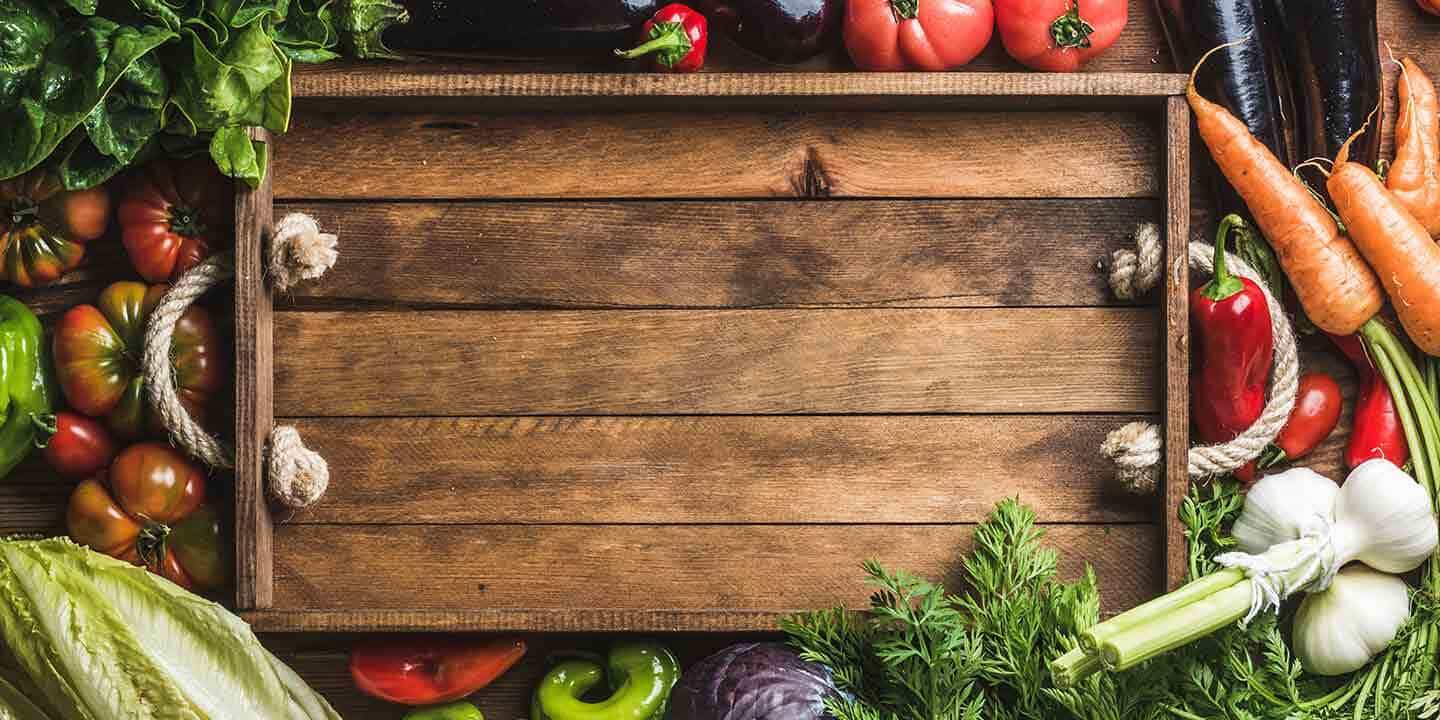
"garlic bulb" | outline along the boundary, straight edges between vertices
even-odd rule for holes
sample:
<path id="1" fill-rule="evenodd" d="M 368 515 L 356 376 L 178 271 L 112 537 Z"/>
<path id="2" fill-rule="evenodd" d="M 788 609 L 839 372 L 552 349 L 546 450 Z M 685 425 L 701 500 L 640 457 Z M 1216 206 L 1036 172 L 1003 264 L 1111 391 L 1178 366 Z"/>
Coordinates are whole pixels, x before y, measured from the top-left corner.
<path id="1" fill-rule="evenodd" d="M 1361 464 L 1351 472 L 1335 500 L 1333 546 L 1340 563 L 1355 559 L 1377 570 L 1390 573 L 1404 573 L 1415 569 L 1431 556 L 1440 540 L 1440 532 L 1427 492 L 1405 472 L 1387 460 L 1375 459 Z"/>
<path id="2" fill-rule="evenodd" d="M 1246 495 L 1243 508 L 1231 531 L 1241 551 L 1252 554 L 1261 554 L 1274 545 L 1298 539 L 1310 532 L 1322 530 L 1331 519 L 1335 500 L 1340 490 L 1334 481 L 1308 468 L 1293 468 L 1282 472 L 1264 476 L 1252 486 Z"/>
<path id="3" fill-rule="evenodd" d="M 1293 650 L 1307 672 L 1322 675 L 1340 675 L 1358 670 L 1387 647 L 1410 616 L 1411 611 L 1408 587 L 1403 580 L 1359 564 L 1351 564 L 1340 570 L 1327 590 L 1306 596 L 1294 619 Z"/>

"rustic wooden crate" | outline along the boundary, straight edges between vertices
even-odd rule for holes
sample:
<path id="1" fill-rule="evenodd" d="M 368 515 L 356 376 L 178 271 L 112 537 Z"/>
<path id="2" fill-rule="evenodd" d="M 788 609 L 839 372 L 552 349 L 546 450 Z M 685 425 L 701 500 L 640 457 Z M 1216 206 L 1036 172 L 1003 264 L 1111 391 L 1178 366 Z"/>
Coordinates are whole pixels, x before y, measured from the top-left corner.
<path id="1" fill-rule="evenodd" d="M 365 74 L 340 65 L 296 76 L 297 115 L 290 133 L 275 141 L 272 180 L 237 200 L 236 604 L 259 631 L 451 630 L 766 631 L 786 611 L 865 600 L 857 563 L 865 558 L 953 579 L 973 527 L 999 499 L 1017 495 L 1037 509 L 1068 575 L 1095 564 L 1109 612 L 1132 605 L 1182 576 L 1183 540 L 1171 521 L 1185 486 L 1183 452 L 1168 452 L 1166 507 L 1115 495 L 1094 450 L 1106 431 L 1136 416 L 1165 421 L 1169 448 L 1186 448 L 1186 285 L 1180 281 L 1140 306 L 1112 301 L 1092 265 L 1146 218 L 1165 227 L 1170 267 L 1182 261 L 1189 223 L 1189 124 L 1181 75 L 860 74 L 706 75 L 490 74 L 438 63 Z M 305 210 L 341 234 L 341 262 L 325 278 L 273 299 L 262 280 L 260 238 L 276 214 Z M 277 418 L 292 424 L 331 462 L 332 488 L 320 505 L 292 516 L 273 516 L 261 487 L 263 440 Z"/>

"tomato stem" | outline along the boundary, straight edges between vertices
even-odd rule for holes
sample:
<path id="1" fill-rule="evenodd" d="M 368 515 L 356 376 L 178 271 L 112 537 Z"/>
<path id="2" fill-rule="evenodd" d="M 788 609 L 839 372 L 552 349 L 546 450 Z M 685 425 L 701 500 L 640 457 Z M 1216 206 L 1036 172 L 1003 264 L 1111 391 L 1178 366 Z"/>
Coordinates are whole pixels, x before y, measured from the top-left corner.
<path id="1" fill-rule="evenodd" d="M 147 519 L 139 534 L 136 543 L 137 553 L 144 564 L 152 570 L 158 572 L 165 554 L 166 544 L 171 529 L 168 525 L 152 521 Z"/>
<path id="2" fill-rule="evenodd" d="M 903 20 L 913 19 L 917 17 L 918 13 L 919 0 L 890 0 L 891 9 L 898 23 Z"/>
<path id="3" fill-rule="evenodd" d="M 22 198 L 16 199 L 4 206 L 3 213 L 9 216 L 9 226 L 13 229 L 28 227 L 38 221 L 39 211 L 38 204 L 28 198 Z"/>
<path id="4" fill-rule="evenodd" d="M 1079 13 L 1078 0 L 1072 0 L 1068 11 L 1054 20 L 1051 27 L 1051 36 L 1057 48 L 1091 48 L 1090 35 L 1095 32 L 1095 28 L 1082 18 Z"/>
<path id="5" fill-rule="evenodd" d="M 186 206 L 177 205 L 171 208 L 169 219 L 170 230 L 178 234 L 191 237 L 203 234 L 206 228 L 199 212 Z"/>
<path id="6" fill-rule="evenodd" d="M 36 414 L 32 413 L 29 418 L 38 431 L 34 443 L 35 447 L 41 449 L 46 448 L 53 437 L 58 431 L 58 421 L 55 413 L 46 413 Z"/>

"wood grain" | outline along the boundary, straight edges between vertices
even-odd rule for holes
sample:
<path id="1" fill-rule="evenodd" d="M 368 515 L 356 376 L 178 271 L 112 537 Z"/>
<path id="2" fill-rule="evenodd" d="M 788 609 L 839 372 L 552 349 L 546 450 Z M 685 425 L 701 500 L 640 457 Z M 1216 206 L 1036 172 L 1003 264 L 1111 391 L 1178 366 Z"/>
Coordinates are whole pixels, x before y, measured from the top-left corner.
<path id="1" fill-rule="evenodd" d="M 236 254 L 234 329 L 235 378 L 235 438 L 234 521 L 235 603 L 238 608 L 266 608 L 272 603 L 272 536 L 271 519 L 265 493 L 264 450 L 273 423 L 272 316 L 271 296 L 264 278 L 264 251 L 272 224 L 272 171 L 252 190 L 237 182 L 235 238 Z M 265 130 L 252 130 L 252 137 L 270 144 L 273 154 L 273 144 Z"/>
<path id="2" fill-rule="evenodd" d="M 1153 310 L 1141 308 L 1079 309 L 869 310 L 286 312 L 275 315 L 275 410 L 277 415 L 302 416 L 913 413 L 1158 412 L 1158 320 Z"/>
<path id="3" fill-rule="evenodd" d="M 774 614 L 838 604 L 860 607 L 870 591 L 861 581 L 858 562 L 867 557 L 943 580 L 953 588 L 960 588 L 959 563 L 971 548 L 973 525 L 724 525 L 678 526 L 658 525 L 552 526 L 284 525 L 276 527 L 275 607 L 308 610 L 441 611 L 435 618 L 446 630 L 543 630 L 558 626 L 609 629 L 603 622 L 634 630 L 629 612 L 681 611 L 675 617 L 677 631 L 689 623 L 687 611 L 699 610 L 696 622 L 710 623 L 730 609 L 756 623 L 754 630 L 772 630 Z M 1157 525 L 1049 525 L 1047 543 L 1061 549 L 1060 575 L 1074 579 L 1089 561 L 1107 592 L 1102 599 L 1107 610 L 1129 607 L 1159 588 L 1163 571 L 1155 560 L 1162 530 Z"/>
<path id="4" fill-rule="evenodd" d="M 825 416 L 724 417 L 574 418 L 305 419 L 294 422 L 310 447 L 325 456 L 338 481 L 319 504 L 294 516 L 289 523 L 457 524 L 462 523 L 932 523 L 981 521 L 1001 499 L 1018 496 L 1051 522 L 1137 522 L 1153 520 L 1153 509 L 1115 491 L 1107 470 L 1093 458 L 1107 428 L 1125 419 L 1112 416 Z"/>
<path id="5" fill-rule="evenodd" d="M 1184 98 L 1176 97 L 1168 101 L 1166 111 L 1166 135 L 1165 176 L 1167 188 L 1165 206 L 1166 222 L 1164 232 L 1166 273 L 1162 283 L 1166 297 L 1165 370 L 1166 375 L 1163 480 L 1161 487 L 1163 518 L 1167 519 L 1163 548 L 1165 589 L 1174 590 L 1186 581 L 1188 552 L 1184 532 L 1178 521 L 1178 512 L 1190 488 L 1188 472 L 1189 428 L 1189 365 L 1190 359 L 1188 309 L 1189 292 L 1188 251 L 1191 210 L 1190 206 L 1191 168 L 1190 154 L 1191 126 L 1189 106 Z"/>
<path id="6" fill-rule="evenodd" d="M 277 198 L 340 199 L 911 197 L 1157 197 L 1160 187 L 1155 152 L 1158 128 L 1147 117 L 1132 113 L 1031 113 L 1022 124 L 1006 113 L 587 113 L 511 114 L 298 114 L 273 165 Z"/>
<path id="7" fill-rule="evenodd" d="M 280 204 L 277 213 L 304 211 L 344 238 L 343 259 L 320 282 L 305 283 L 279 300 L 281 305 L 322 306 L 343 301 L 430 306 L 613 308 L 676 308 L 873 306 L 894 307 L 1094 306 L 1115 304 L 1099 273 L 1088 270 L 1097 259 L 1122 246 L 1137 223 L 1159 219 L 1159 206 L 1150 200 L 957 200 L 945 201 L 578 202 L 574 203 L 367 203 L 359 202 Z"/>

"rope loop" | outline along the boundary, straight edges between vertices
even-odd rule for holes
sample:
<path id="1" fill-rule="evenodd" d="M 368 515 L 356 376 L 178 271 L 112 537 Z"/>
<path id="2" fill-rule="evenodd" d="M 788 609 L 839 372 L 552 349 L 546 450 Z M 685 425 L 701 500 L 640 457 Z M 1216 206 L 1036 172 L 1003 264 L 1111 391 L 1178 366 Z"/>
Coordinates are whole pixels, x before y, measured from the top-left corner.
<path id="1" fill-rule="evenodd" d="M 228 469 L 235 466 L 234 450 L 196 423 L 181 403 L 170 355 L 175 326 L 188 308 L 211 288 L 234 277 L 234 261 L 231 252 L 210 257 L 181 276 L 163 296 L 147 321 L 142 359 L 147 402 L 169 433 L 172 443 L 213 468 Z M 290 510 L 306 507 L 319 499 L 328 486 L 328 466 L 323 457 L 304 446 L 294 426 L 278 426 L 272 429 L 267 444 L 268 492 Z M 320 232 L 314 219 L 294 212 L 281 220 L 268 245 L 267 274 L 276 288 L 283 291 L 301 280 L 319 277 L 336 261 L 336 236 Z"/>
<path id="2" fill-rule="evenodd" d="M 1226 253 L 1230 272 L 1254 282 L 1264 295 L 1269 309 L 1274 340 L 1274 362 L 1271 374 L 1269 399 L 1257 421 L 1230 442 L 1189 448 L 1187 474 L 1195 479 L 1225 475 L 1259 457 L 1284 427 L 1295 405 L 1300 367 L 1296 338 L 1289 318 L 1260 275 L 1235 253 Z M 1157 427 L 1144 423 L 1131 423 L 1111 433 L 1102 445 L 1102 453 L 1116 464 L 1118 481 L 1127 489 L 1138 494 L 1147 494 L 1156 490 L 1163 461 L 1163 440 Z M 1121 299 L 1135 298 L 1152 289 L 1159 282 L 1161 246 L 1158 228 L 1151 224 L 1141 225 L 1134 236 L 1138 249 L 1115 251 L 1109 275 L 1112 291 Z M 1188 268 L 1213 274 L 1214 246 L 1193 240 L 1188 247 Z M 1184 276 L 1177 266 L 1177 281 L 1183 282 Z"/>

